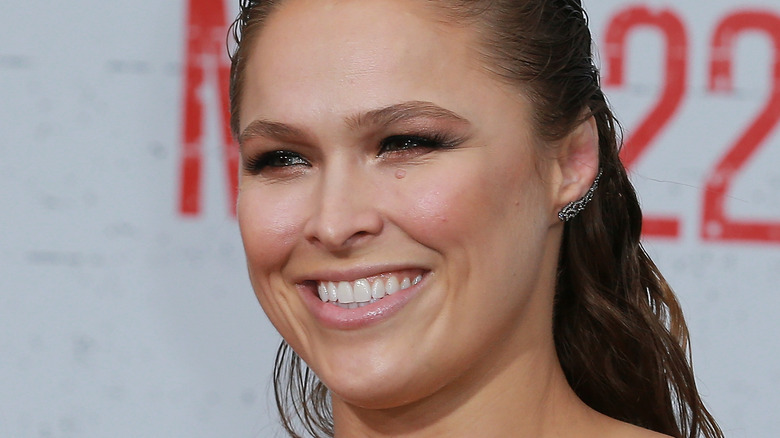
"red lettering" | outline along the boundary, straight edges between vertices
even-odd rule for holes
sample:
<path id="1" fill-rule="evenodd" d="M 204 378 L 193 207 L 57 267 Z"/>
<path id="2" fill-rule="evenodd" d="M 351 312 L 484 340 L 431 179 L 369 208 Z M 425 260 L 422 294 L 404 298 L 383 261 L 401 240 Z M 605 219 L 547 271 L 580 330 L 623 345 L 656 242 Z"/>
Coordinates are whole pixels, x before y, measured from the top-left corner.
<path id="1" fill-rule="evenodd" d="M 759 11 L 740 11 L 726 17 L 717 27 L 711 43 L 711 59 L 709 73 L 709 89 L 714 92 L 727 92 L 733 89 L 733 76 L 732 71 L 735 41 L 745 31 L 757 31 L 763 33 L 772 41 L 774 49 L 774 65 L 772 73 L 772 86 L 767 103 L 750 125 L 718 162 L 707 180 L 705 188 L 701 235 L 704 240 L 736 240 L 780 242 L 780 222 L 756 221 L 740 221 L 729 218 L 726 213 L 725 200 L 734 178 L 749 159 L 760 147 L 780 120 L 780 17 L 769 12 Z"/>
<path id="2" fill-rule="evenodd" d="M 238 151 L 232 139 L 229 123 L 229 98 L 228 93 L 230 65 L 225 53 L 225 40 L 227 32 L 226 15 L 223 0 L 189 0 L 186 33 L 186 54 L 184 66 L 183 127 L 183 137 L 181 161 L 179 212 L 184 215 L 198 215 L 201 210 L 203 154 L 204 144 L 204 103 L 199 95 L 199 90 L 205 85 L 209 66 L 216 70 L 217 84 L 208 84 L 218 88 L 221 119 L 223 155 L 228 181 L 228 194 L 233 215 L 237 193 Z"/>
<path id="3" fill-rule="evenodd" d="M 606 35 L 606 54 L 607 66 L 605 85 L 618 87 L 624 85 L 624 66 L 626 62 L 627 38 L 629 32 L 639 27 L 648 27 L 656 29 L 665 37 L 666 49 L 666 58 L 664 88 L 658 100 L 631 135 L 626 138 L 621 154 L 625 166 L 630 169 L 648 149 L 652 142 L 670 121 L 678 110 L 685 92 L 687 75 L 688 43 L 684 24 L 676 14 L 668 9 L 654 12 L 643 6 L 635 6 L 622 11 L 614 16 L 609 23 Z M 678 237 L 680 233 L 680 222 L 679 218 L 646 215 L 643 222 L 643 236 Z"/>

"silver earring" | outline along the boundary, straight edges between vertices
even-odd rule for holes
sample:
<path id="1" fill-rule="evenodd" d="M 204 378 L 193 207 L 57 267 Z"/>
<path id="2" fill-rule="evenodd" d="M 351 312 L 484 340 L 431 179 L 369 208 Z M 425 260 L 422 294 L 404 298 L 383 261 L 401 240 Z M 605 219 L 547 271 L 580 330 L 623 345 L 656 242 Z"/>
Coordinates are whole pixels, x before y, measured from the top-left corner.
<path id="1" fill-rule="evenodd" d="M 602 172 L 600 168 L 599 172 L 591 186 L 583 197 L 575 201 L 570 202 L 559 211 L 558 216 L 560 220 L 565 222 L 570 220 L 575 217 L 584 210 L 586 206 L 592 199 L 597 188 L 598 188 L 599 182 Z"/>

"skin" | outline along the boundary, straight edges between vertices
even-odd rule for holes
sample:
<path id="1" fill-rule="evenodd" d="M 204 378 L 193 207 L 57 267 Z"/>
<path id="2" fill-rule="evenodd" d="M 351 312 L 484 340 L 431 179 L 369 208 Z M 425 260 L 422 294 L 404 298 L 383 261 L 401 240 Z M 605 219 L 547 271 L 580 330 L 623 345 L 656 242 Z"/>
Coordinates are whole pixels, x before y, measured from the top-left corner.
<path id="1" fill-rule="evenodd" d="M 660 436 L 600 415 L 583 404 L 570 389 L 557 361 L 552 336 L 552 303 L 562 226 L 556 215 L 562 206 L 586 193 L 597 172 L 597 134 L 592 119 L 556 144 L 541 144 L 529 123 L 532 109 L 519 90 L 490 75 L 477 54 L 477 38 L 471 29 L 448 25 L 432 10 L 408 0 L 286 1 L 276 10 L 258 35 L 249 58 L 240 117 L 241 166 L 238 217 L 252 283 L 260 304 L 280 333 L 332 391 L 336 437 L 513 436 L 519 437 Z M 426 272 L 418 292 L 394 314 L 359 328 L 341 329 L 322 324 L 306 303 L 307 284 L 335 276 L 347 278 L 357 272 L 385 272 L 405 268 Z M 448 148 L 387 149 L 382 142 L 391 135 L 442 135 Z M 251 164 L 279 149 L 294 158 L 257 169 Z M 396 117 L 387 120 L 388 107 Z"/>

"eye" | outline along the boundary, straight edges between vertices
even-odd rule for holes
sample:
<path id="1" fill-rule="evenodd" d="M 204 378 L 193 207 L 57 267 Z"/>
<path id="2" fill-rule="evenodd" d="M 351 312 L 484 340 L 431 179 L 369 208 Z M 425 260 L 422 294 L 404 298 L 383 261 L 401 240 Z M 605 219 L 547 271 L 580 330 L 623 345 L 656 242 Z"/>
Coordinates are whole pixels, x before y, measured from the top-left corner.
<path id="1" fill-rule="evenodd" d="M 427 150 L 439 149 L 451 146 L 445 139 L 437 135 L 432 136 L 412 135 L 395 135 L 383 139 L 380 143 L 380 149 L 378 155 L 409 152 L 418 150 L 423 153 Z"/>
<path id="2" fill-rule="evenodd" d="M 276 150 L 261 154 L 255 157 L 250 157 L 244 160 L 244 168 L 248 173 L 255 174 L 276 169 L 288 168 L 298 166 L 310 167 L 311 165 L 305 158 L 298 153 L 286 150 Z"/>

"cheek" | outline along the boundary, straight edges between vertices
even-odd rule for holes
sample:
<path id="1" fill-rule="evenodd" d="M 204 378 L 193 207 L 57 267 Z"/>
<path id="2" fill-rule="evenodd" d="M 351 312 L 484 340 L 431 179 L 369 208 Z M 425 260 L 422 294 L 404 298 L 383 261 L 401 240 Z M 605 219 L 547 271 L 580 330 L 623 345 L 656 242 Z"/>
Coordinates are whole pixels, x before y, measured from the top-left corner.
<path id="1" fill-rule="evenodd" d="M 402 202 L 406 205 L 406 220 L 411 222 L 421 241 L 436 237 L 445 238 L 453 242 L 473 238 L 478 235 L 493 234 L 494 228 L 506 224 L 516 223 L 518 215 L 527 214 L 536 198 L 534 190 L 533 171 L 522 167 L 476 166 L 470 164 L 466 166 L 441 166 L 445 171 L 435 173 L 429 172 L 419 176 L 415 175 L 413 184 L 403 188 Z"/>
<path id="2" fill-rule="evenodd" d="M 301 207 L 306 204 L 292 193 L 279 193 L 272 188 L 262 187 L 243 189 L 238 193 L 237 216 L 246 256 L 249 278 L 257 298 L 264 311 L 276 329 L 286 337 L 292 337 L 296 330 L 289 317 L 291 294 L 280 293 L 288 289 L 282 275 L 283 268 L 290 258 L 302 232 L 302 219 L 305 213 Z"/>
<path id="3" fill-rule="evenodd" d="M 265 273 L 281 266 L 288 256 L 302 228 L 302 221 L 303 213 L 300 209 L 303 204 L 300 200 L 288 194 L 281 195 L 271 190 L 246 189 L 239 193 L 237 208 L 237 216 L 240 230 L 250 270 L 250 275 L 254 276 L 261 272 Z"/>

